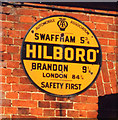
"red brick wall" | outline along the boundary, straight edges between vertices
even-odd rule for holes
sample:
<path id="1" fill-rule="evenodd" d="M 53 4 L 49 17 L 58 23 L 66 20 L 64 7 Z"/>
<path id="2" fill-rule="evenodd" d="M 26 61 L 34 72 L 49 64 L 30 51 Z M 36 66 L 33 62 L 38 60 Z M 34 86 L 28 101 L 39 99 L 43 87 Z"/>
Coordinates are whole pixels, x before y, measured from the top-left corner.
<path id="1" fill-rule="evenodd" d="M 116 42 L 118 39 L 118 33 L 116 32 L 118 29 L 118 19 L 113 16 L 102 15 L 88 14 L 80 12 L 73 13 L 69 12 L 54 11 L 47 9 L 43 8 L 21 7 L 6 6 L 2 6 L 1 23 L 2 21 L 2 42 L 0 45 L 0 57 L 3 61 L 0 61 L 0 70 L 2 73 L 0 76 L 0 86 L 1 98 L 0 113 L 3 118 L 20 118 L 25 117 L 25 118 L 29 117 L 36 118 L 34 117 L 41 118 L 54 117 L 58 118 L 62 116 L 66 118 L 72 117 L 83 118 L 97 118 L 98 112 L 97 113 L 98 107 L 98 97 L 103 96 L 107 94 L 111 94 L 116 93 L 116 58 L 118 61 L 118 54 L 116 55 L 118 48 Z M 96 81 L 88 90 L 81 94 L 77 96 L 68 98 L 62 98 L 50 96 L 44 93 L 39 90 L 33 85 L 31 83 L 25 74 L 21 64 L 20 55 L 21 45 L 24 37 L 30 27 L 36 22 L 42 18 L 52 15 L 58 15 L 56 14 L 68 15 L 76 18 L 80 20 L 90 27 L 97 37 L 101 45 L 102 51 L 102 66 L 101 71 Z M 113 11 L 102 11 L 94 10 L 93 11 L 99 12 L 116 13 Z M 76 8 L 62 7 L 61 8 L 76 9 L 85 10 L 82 8 Z M 60 111 L 60 107 L 62 108 Z M 118 69 L 118 64 L 117 67 Z"/>

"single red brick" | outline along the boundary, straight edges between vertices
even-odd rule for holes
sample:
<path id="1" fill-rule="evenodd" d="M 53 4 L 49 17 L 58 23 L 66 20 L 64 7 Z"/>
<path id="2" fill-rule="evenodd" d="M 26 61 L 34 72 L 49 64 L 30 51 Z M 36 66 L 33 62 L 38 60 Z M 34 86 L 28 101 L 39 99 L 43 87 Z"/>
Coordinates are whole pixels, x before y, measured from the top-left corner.
<path id="1" fill-rule="evenodd" d="M 29 108 L 18 108 L 18 114 L 29 114 Z"/>
<path id="2" fill-rule="evenodd" d="M 14 69 L 13 71 L 13 75 L 16 76 L 26 76 L 24 70 L 22 69 Z"/>
<path id="3" fill-rule="evenodd" d="M 37 90 L 37 88 L 36 87 L 32 85 L 27 85 L 21 84 L 19 85 L 12 85 L 12 90 L 15 91 L 23 91 L 36 92 Z"/>
<path id="4" fill-rule="evenodd" d="M 86 103 L 87 101 L 87 96 L 81 96 L 81 101 L 82 103 Z"/>
<path id="5" fill-rule="evenodd" d="M 84 103 L 74 103 L 74 109 L 81 110 L 86 110 L 86 104 Z"/>
<path id="6" fill-rule="evenodd" d="M 9 21 L 19 22 L 19 16 L 17 15 L 8 15 L 7 18 L 8 22 Z"/>
<path id="7" fill-rule="evenodd" d="M 104 23 L 108 23 L 113 24 L 113 17 L 105 17 L 97 16 L 93 15 L 95 16 L 92 15 L 91 17 L 91 21 L 94 22 Z"/>
<path id="8" fill-rule="evenodd" d="M 7 53 L 2 53 L 2 60 L 11 60 L 11 54 Z"/>
<path id="9" fill-rule="evenodd" d="M 31 114 L 34 115 L 42 115 L 43 114 L 43 110 L 40 108 L 31 108 Z"/>
<path id="10" fill-rule="evenodd" d="M 114 54 L 107 54 L 107 59 L 112 61 L 116 61 L 116 55 Z"/>
<path id="11" fill-rule="evenodd" d="M 82 21 L 89 21 L 89 16 L 84 14 L 77 14 L 69 13 L 65 13 L 65 15 L 68 15 L 76 18 Z"/>
<path id="12" fill-rule="evenodd" d="M 22 45 L 22 39 L 14 39 L 14 44 L 17 45 Z"/>
<path id="13" fill-rule="evenodd" d="M 43 100 L 44 99 L 44 95 L 40 93 L 32 93 L 32 100 Z"/>
<path id="14" fill-rule="evenodd" d="M 15 46 L 7 46 L 7 52 L 10 53 L 18 53 L 19 51 L 19 47 Z"/>
<path id="15" fill-rule="evenodd" d="M 37 107 L 37 101 L 33 101 L 27 100 L 28 101 L 24 100 L 12 100 L 12 105 L 14 106 L 27 107 Z"/>
<path id="16" fill-rule="evenodd" d="M 10 13 L 12 8 L 13 7 L 5 6 L 7 7 L 2 7 L 3 14 L 4 13 Z"/>
<path id="17" fill-rule="evenodd" d="M 2 28 L 5 29 L 13 29 L 14 25 L 13 27 L 13 23 L 9 22 L 2 22 Z"/>
<path id="18" fill-rule="evenodd" d="M 65 103 L 55 102 L 51 102 L 51 108 L 55 108 L 68 109 L 72 109 L 73 107 L 73 103 Z"/>
<path id="19" fill-rule="evenodd" d="M 100 23 L 96 24 L 96 29 L 101 30 L 107 30 L 107 24 L 98 24 Z"/>
<path id="20" fill-rule="evenodd" d="M 101 67 L 103 78 L 104 82 L 109 82 L 109 78 L 107 66 L 107 63 L 103 61 L 102 64 L 102 69 Z"/>
<path id="21" fill-rule="evenodd" d="M 16 92 L 7 92 L 6 94 L 6 98 L 13 99 L 18 99 L 18 93 Z"/>
<path id="22" fill-rule="evenodd" d="M 20 55 L 18 54 L 13 54 L 13 60 L 18 61 L 20 61 Z"/>
<path id="23" fill-rule="evenodd" d="M 48 109 L 44 109 L 44 116 L 54 116 L 54 110 Z"/>
<path id="24" fill-rule="evenodd" d="M 16 14 L 21 15 L 26 15 L 39 16 L 39 10 L 27 9 L 20 8 L 22 9 L 18 9 L 14 12 L 16 12 Z"/>
<path id="25" fill-rule="evenodd" d="M 91 96 L 97 96 L 97 91 L 95 90 L 90 90 L 90 89 L 86 91 L 86 95 Z"/>
<path id="26" fill-rule="evenodd" d="M 1 86 L 3 91 L 10 91 L 11 89 L 11 85 L 7 84 L 2 84 Z"/>
<path id="27" fill-rule="evenodd" d="M 70 99 L 70 100 L 74 102 L 80 102 L 81 97 L 80 96 L 76 96 Z"/>
<path id="28" fill-rule="evenodd" d="M 4 68 L 0 68 L 0 71 L 2 71 L 2 75 L 11 75 L 11 69 Z"/>
<path id="29" fill-rule="evenodd" d="M 96 30 L 96 32 L 94 29 L 93 31 L 97 37 L 110 38 L 115 38 L 115 33 L 114 32 L 104 31 L 100 31 Z"/>
<path id="30" fill-rule="evenodd" d="M 113 69 L 113 66 L 114 68 L 113 62 L 108 61 L 107 64 L 108 62 L 108 67 L 109 69 Z"/>
<path id="31" fill-rule="evenodd" d="M 29 29 L 32 25 L 33 24 L 20 23 L 15 23 L 14 26 L 15 30 L 29 30 Z"/>
<path id="32" fill-rule="evenodd" d="M 7 99 L 2 99 L 1 101 L 3 102 L 0 102 L 0 105 L 5 106 L 11 106 L 11 100 Z"/>
<path id="33" fill-rule="evenodd" d="M 100 38 L 98 39 L 101 45 L 108 45 L 108 40 L 103 38 Z"/>
<path id="34" fill-rule="evenodd" d="M 6 107 L 5 110 L 5 114 L 17 114 L 17 108 L 13 107 Z"/>
<path id="35" fill-rule="evenodd" d="M 91 29 L 95 29 L 95 24 L 91 22 L 85 22 L 86 25 Z"/>
<path id="36" fill-rule="evenodd" d="M 19 62 L 11 61 L 7 61 L 7 67 L 10 68 L 19 68 Z"/>
<path id="37" fill-rule="evenodd" d="M 98 75 L 98 77 L 96 81 L 98 91 L 98 95 L 101 96 L 105 95 L 104 94 L 104 89 L 102 80 L 101 73 Z"/>
<path id="38" fill-rule="evenodd" d="M 7 45 L 13 44 L 13 42 L 12 38 L 3 37 L 2 40 L 3 45 L 4 44 L 9 44 Z"/>
<path id="39" fill-rule="evenodd" d="M 110 77 L 112 89 L 114 94 L 115 93 L 118 92 L 116 90 L 117 86 L 116 77 L 117 74 L 116 74 L 115 70 L 109 70 Z"/>
<path id="40" fill-rule="evenodd" d="M 96 111 L 88 111 L 87 114 L 87 118 L 97 118 L 98 112 Z"/>
<path id="41" fill-rule="evenodd" d="M 56 116 L 66 116 L 66 110 L 56 110 Z"/>
<path id="42" fill-rule="evenodd" d="M 44 96 L 44 100 L 56 100 L 56 97 L 55 97 L 45 94 Z"/>
<path id="43" fill-rule="evenodd" d="M 28 23 L 32 23 L 32 17 L 30 16 L 21 16 L 20 18 L 20 22 Z"/>
<path id="44" fill-rule="evenodd" d="M 11 37 L 16 38 L 20 38 L 20 35 L 21 37 L 20 31 L 13 30 L 9 30 L 8 32 L 8 36 Z"/>
<path id="45" fill-rule="evenodd" d="M 118 31 L 118 26 L 116 25 L 109 25 L 108 28 L 109 31 Z"/>
<path id="46" fill-rule="evenodd" d="M 115 40 L 109 40 L 109 45 L 113 46 L 117 46 L 117 41 Z"/>
<path id="47" fill-rule="evenodd" d="M 50 106 L 50 102 L 40 101 L 39 100 L 38 106 L 44 108 L 49 108 Z"/>
<path id="48" fill-rule="evenodd" d="M 78 116 L 86 118 L 87 114 L 88 113 L 84 110 L 80 110 L 80 115 Z"/>
<path id="49" fill-rule="evenodd" d="M 67 116 L 76 118 L 79 117 L 79 111 L 72 110 L 68 110 L 67 112 Z"/>
<path id="50" fill-rule="evenodd" d="M 110 83 L 105 83 L 104 85 L 106 94 L 111 94 L 112 92 L 111 93 L 111 88 Z"/>
<path id="51" fill-rule="evenodd" d="M 57 101 L 67 101 L 69 99 L 65 98 L 57 97 Z"/>
<path id="52" fill-rule="evenodd" d="M 31 93 L 19 93 L 19 99 L 31 99 Z"/>
<path id="53" fill-rule="evenodd" d="M 31 84 L 30 80 L 26 77 L 20 77 L 20 83 L 25 84 Z"/>
<path id="54" fill-rule="evenodd" d="M 98 97 L 87 97 L 87 103 L 98 103 Z"/>
<path id="55" fill-rule="evenodd" d="M 19 82 L 19 78 L 15 77 L 7 77 L 7 83 L 18 83 Z"/>
<path id="56" fill-rule="evenodd" d="M 98 104 L 88 103 L 90 104 L 86 104 L 86 110 L 98 110 Z"/>

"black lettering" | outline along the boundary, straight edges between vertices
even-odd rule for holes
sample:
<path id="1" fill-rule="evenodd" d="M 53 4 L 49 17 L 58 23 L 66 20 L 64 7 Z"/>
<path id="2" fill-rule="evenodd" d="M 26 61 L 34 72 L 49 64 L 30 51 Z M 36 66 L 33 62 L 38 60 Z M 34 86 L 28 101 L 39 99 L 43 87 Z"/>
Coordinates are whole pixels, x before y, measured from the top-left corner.
<path id="1" fill-rule="evenodd" d="M 52 82 L 50 82 L 50 89 L 52 85 Z M 54 83 L 53 82 L 53 84 L 54 84 Z"/>
<path id="2" fill-rule="evenodd" d="M 51 73 L 51 79 L 53 77 L 54 79 L 54 73 Z"/>
<path id="3" fill-rule="evenodd" d="M 57 71 L 57 65 L 55 64 L 53 64 L 53 71 Z"/>
<path id="4" fill-rule="evenodd" d="M 37 63 L 37 70 L 40 68 L 41 71 L 41 63 Z"/>
<path id="5" fill-rule="evenodd" d="M 51 36 L 51 42 L 54 38 L 54 35 L 52 33 Z"/>
<path id="6" fill-rule="evenodd" d="M 35 33 L 35 40 L 39 40 L 39 33 Z"/>
<path id="7" fill-rule="evenodd" d="M 45 87 L 44 83 L 46 82 L 41 82 L 41 84 L 42 86 L 40 87 L 44 88 Z"/>
<path id="8" fill-rule="evenodd" d="M 36 63 L 32 63 L 32 69 L 36 69 Z"/>
<path id="9" fill-rule="evenodd" d="M 49 34 L 47 34 L 46 39 L 47 40 L 49 40 L 50 42 Z"/>
<path id="10" fill-rule="evenodd" d="M 73 88 L 77 90 L 78 88 L 78 84 L 75 84 L 75 88 Z"/>
<path id="11" fill-rule="evenodd" d="M 46 87 L 50 88 L 50 87 L 47 81 L 46 83 Z"/>
<path id="12" fill-rule="evenodd" d="M 53 83 L 53 88 L 56 88 L 56 84 L 55 86 L 56 83 Z"/>
<path id="13" fill-rule="evenodd" d="M 71 84 L 71 89 L 74 89 L 74 84 Z"/>
<path id="14" fill-rule="evenodd" d="M 59 71 L 62 71 L 62 65 L 59 65 L 58 68 Z"/>
<path id="15" fill-rule="evenodd" d="M 52 70 L 52 64 L 48 64 L 48 70 Z"/>
<path id="16" fill-rule="evenodd" d="M 75 37 L 74 35 L 72 39 L 72 36 L 70 36 L 70 42 L 74 42 L 75 44 Z"/>
<path id="17" fill-rule="evenodd" d="M 68 71 L 68 65 L 64 65 L 64 71 Z"/>
<path id="18" fill-rule="evenodd" d="M 67 37 L 66 35 L 65 42 L 69 42 L 69 40 L 68 35 Z"/>
<path id="19" fill-rule="evenodd" d="M 41 41 L 42 40 L 46 39 L 45 38 L 45 34 L 40 34 Z"/>
<path id="20" fill-rule="evenodd" d="M 60 83 L 61 88 L 62 90 L 63 83 Z"/>
<path id="21" fill-rule="evenodd" d="M 43 72 L 43 77 L 46 77 L 44 74 Z"/>
<path id="22" fill-rule="evenodd" d="M 42 70 L 47 70 L 46 65 L 44 62 Z"/>
<path id="23" fill-rule="evenodd" d="M 81 88 L 81 84 L 77 84 L 79 85 L 79 91 Z"/>
<path id="24" fill-rule="evenodd" d="M 59 36 L 60 35 L 58 35 L 55 36 L 55 40 L 56 42 Z"/>

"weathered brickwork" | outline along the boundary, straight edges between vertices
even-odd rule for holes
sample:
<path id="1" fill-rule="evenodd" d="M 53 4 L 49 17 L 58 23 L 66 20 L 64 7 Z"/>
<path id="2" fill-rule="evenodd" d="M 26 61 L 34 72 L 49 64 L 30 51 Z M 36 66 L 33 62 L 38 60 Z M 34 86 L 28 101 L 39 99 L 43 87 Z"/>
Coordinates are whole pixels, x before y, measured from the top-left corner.
<path id="1" fill-rule="evenodd" d="M 115 16 L 99 15 L 92 14 L 79 12 L 65 12 L 41 8 L 24 7 L 24 6 L 19 7 L 9 6 L 2 6 L 1 22 L 2 34 L 0 38 L 3 41 L 0 44 L 0 70 L 2 74 L 0 76 L 0 90 L 1 96 L 0 109 L 0 113 L 3 118 L 20 118 L 24 117 L 35 118 L 48 118 L 52 117 L 58 118 L 62 117 L 69 118 L 97 118 L 98 112 L 97 113 L 98 107 L 98 97 L 103 96 L 108 94 L 112 94 L 117 92 L 116 82 L 118 77 L 116 66 L 118 69 L 118 64 L 116 64 L 118 59 L 118 43 L 117 45 L 118 37 L 118 33 L 115 31 L 118 31 L 118 20 Z M 50 96 L 44 93 L 39 90 L 33 85 L 31 83 L 28 79 L 23 69 L 21 64 L 20 55 L 21 45 L 24 37 L 30 27 L 36 22 L 44 17 L 52 15 L 58 15 L 56 14 L 66 15 L 74 17 L 80 20 L 90 27 L 97 37 L 101 45 L 102 53 L 102 66 L 101 71 L 96 81 L 88 90 L 81 94 L 77 96 L 68 98 L 62 98 Z M 84 10 L 83 8 L 78 8 L 66 7 L 69 9 L 73 9 Z M 116 12 L 110 11 L 106 13 L 114 13 Z M 99 10 L 93 10 L 97 12 Z M 61 8 L 67 8 L 65 7 L 60 7 Z M 85 9 L 86 11 L 90 9 Z M 105 12 L 107 11 L 101 11 L 101 12 Z"/>

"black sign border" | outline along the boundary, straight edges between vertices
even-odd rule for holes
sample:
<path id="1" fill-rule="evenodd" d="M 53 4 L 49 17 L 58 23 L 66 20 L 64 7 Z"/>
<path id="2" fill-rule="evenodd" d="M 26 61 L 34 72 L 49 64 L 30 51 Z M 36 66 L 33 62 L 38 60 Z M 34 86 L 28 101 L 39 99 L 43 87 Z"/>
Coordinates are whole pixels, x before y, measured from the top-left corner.
<path id="1" fill-rule="evenodd" d="M 72 97 L 76 95 L 78 95 L 84 92 L 93 85 L 93 84 L 97 78 L 100 72 L 102 64 L 102 53 L 100 44 L 96 36 L 90 28 L 81 21 L 73 17 L 65 15 L 54 15 L 50 16 L 43 18 L 35 23 L 36 24 L 33 24 L 26 34 L 23 40 L 21 48 L 21 57 L 20 55 L 21 59 L 21 62 L 26 75 L 27 75 L 32 84 L 38 88 L 40 90 L 45 93 L 49 95 L 51 95 L 55 97 L 62 97 L 67 98 Z M 25 40 L 25 39 L 30 31 L 35 25 L 44 20 L 48 18 L 52 18 L 50 17 L 65 17 L 73 19 L 79 22 L 89 29 L 91 33 L 92 33 L 96 40 L 99 46 L 100 53 L 101 55 L 100 66 L 97 74 L 93 81 L 84 89 L 81 91 L 73 94 L 67 95 L 60 95 L 51 93 L 46 91 L 41 88 L 36 84 L 34 82 L 30 77 L 25 68 L 23 61 L 22 52 L 23 54 L 23 44 Z"/>

